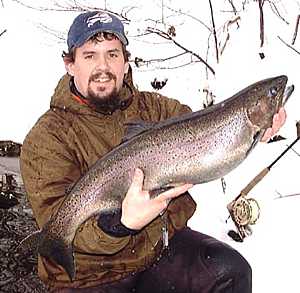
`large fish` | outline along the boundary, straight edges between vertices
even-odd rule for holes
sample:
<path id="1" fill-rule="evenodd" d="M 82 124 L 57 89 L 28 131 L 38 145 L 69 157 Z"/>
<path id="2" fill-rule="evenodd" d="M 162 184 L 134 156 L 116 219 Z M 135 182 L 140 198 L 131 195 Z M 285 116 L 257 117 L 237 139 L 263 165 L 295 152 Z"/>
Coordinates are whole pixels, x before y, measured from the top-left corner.
<path id="1" fill-rule="evenodd" d="M 39 254 L 54 261 L 65 269 L 71 280 L 75 278 L 75 266 L 73 252 L 73 242 L 76 232 L 80 225 L 94 215 L 120 208 L 123 199 L 131 183 L 134 171 L 138 167 L 144 171 L 145 177 L 143 189 L 155 192 L 183 183 L 199 184 L 220 178 L 239 165 L 246 157 L 263 135 L 265 130 L 272 125 L 272 117 L 285 102 L 293 90 L 292 85 L 286 94 L 287 76 L 279 76 L 260 81 L 244 89 L 230 98 L 220 103 L 205 109 L 144 127 L 136 127 L 140 130 L 96 162 L 91 168 L 74 186 L 68 194 L 58 210 L 44 227 L 24 240 L 23 244 L 30 243 L 36 243 Z"/>

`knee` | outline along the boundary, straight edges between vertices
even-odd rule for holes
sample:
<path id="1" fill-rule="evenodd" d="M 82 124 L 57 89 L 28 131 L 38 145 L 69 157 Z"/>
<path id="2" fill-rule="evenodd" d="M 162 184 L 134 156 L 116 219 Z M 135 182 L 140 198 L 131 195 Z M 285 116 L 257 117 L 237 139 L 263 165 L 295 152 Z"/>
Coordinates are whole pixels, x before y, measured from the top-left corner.
<path id="1" fill-rule="evenodd" d="M 226 273 L 229 277 L 231 276 L 236 280 L 247 279 L 250 283 L 252 280 L 252 269 L 250 265 L 246 259 L 237 251 L 231 248 L 230 247 L 228 252 L 225 252 L 224 263 L 225 268 L 224 269 L 225 275 Z"/>
<path id="2" fill-rule="evenodd" d="M 213 270 L 217 277 L 217 279 L 232 279 L 236 281 L 242 280 L 247 283 L 251 284 L 252 280 L 252 270 L 250 265 L 247 261 L 239 252 L 232 248 L 228 245 L 220 242 L 216 245 L 211 246 L 207 247 L 204 257 L 209 267 Z"/>

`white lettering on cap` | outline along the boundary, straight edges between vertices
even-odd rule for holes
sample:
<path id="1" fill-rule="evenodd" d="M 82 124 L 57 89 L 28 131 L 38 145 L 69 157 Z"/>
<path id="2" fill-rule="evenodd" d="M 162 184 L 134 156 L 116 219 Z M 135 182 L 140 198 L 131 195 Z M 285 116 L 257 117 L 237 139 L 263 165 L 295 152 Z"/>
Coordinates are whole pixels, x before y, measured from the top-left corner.
<path id="1" fill-rule="evenodd" d="M 94 25 L 95 23 L 99 21 L 101 23 L 111 23 L 112 21 L 112 19 L 110 15 L 106 13 L 102 12 L 99 12 L 93 16 L 89 17 L 86 22 L 87 22 L 88 27 L 90 27 Z"/>

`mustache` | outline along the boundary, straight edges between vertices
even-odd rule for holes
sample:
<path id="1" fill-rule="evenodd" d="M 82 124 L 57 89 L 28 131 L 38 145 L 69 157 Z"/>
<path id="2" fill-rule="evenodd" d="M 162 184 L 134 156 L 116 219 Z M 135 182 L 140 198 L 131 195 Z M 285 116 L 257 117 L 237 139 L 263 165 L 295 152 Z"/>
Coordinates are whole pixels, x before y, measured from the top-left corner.
<path id="1" fill-rule="evenodd" d="M 91 75 L 89 79 L 89 83 L 93 81 L 95 81 L 101 77 L 103 75 L 107 77 L 111 80 L 112 78 L 115 82 L 116 80 L 116 76 L 112 73 L 108 71 L 102 72 L 104 71 L 100 71 L 98 72 L 97 72 Z"/>

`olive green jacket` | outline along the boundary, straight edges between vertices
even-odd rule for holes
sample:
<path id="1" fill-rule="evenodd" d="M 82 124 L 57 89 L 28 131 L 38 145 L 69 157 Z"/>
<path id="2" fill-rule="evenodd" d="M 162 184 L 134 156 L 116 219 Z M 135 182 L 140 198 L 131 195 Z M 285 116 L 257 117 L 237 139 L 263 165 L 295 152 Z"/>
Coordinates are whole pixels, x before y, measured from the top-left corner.
<path id="1" fill-rule="evenodd" d="M 178 101 L 166 98 L 156 93 L 140 92 L 132 85 L 131 78 L 123 87 L 121 94 L 127 108 L 122 110 L 117 110 L 111 114 L 102 114 L 93 110 L 87 105 L 81 102 L 71 93 L 69 85 L 70 76 L 65 75 L 59 82 L 51 101 L 51 107 L 37 122 L 26 137 L 22 147 L 20 165 L 26 191 L 39 227 L 43 227 L 59 207 L 65 197 L 66 191 L 75 182 L 100 158 L 120 143 L 124 135 L 126 124 L 131 121 L 141 120 L 155 122 L 190 111 L 187 106 L 181 105 Z M 97 218 L 93 217 L 83 223 L 78 230 L 74 240 L 76 275 L 75 281 L 70 282 L 64 270 L 50 260 L 40 257 L 38 261 L 38 270 L 40 278 L 51 287 L 88 287 L 110 282 L 123 278 L 132 273 L 143 270 L 153 263 L 160 253 L 162 248 L 162 217 L 157 218 L 135 235 L 123 237 L 113 237 L 103 232 L 97 225 Z M 170 202 L 167 210 L 169 226 L 169 236 L 173 235 L 175 230 L 182 229 L 195 211 L 195 204 L 190 195 L 186 194 Z"/>

